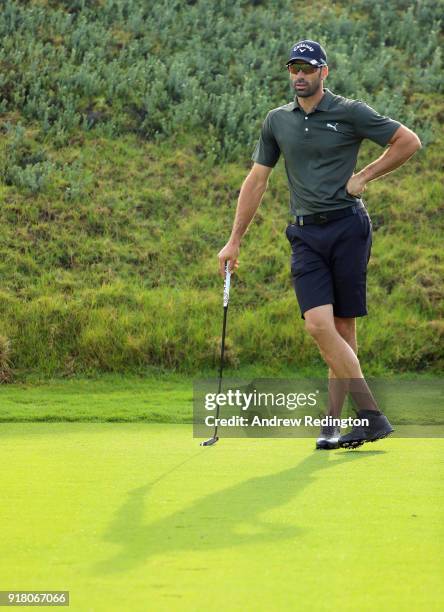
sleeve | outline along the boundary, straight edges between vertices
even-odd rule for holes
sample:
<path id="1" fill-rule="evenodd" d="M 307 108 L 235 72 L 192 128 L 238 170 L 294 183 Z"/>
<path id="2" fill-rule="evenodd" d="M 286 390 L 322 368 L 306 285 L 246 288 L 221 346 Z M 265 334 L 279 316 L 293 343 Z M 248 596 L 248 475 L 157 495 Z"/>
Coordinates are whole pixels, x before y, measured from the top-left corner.
<path id="1" fill-rule="evenodd" d="M 375 142 L 381 146 L 386 146 L 389 141 L 395 132 L 401 125 L 399 122 L 385 116 L 380 115 L 371 107 L 360 101 L 356 101 L 353 110 L 354 123 L 356 132 L 362 138 L 367 138 Z"/>
<path id="2" fill-rule="evenodd" d="M 274 167 L 278 161 L 280 156 L 280 148 L 273 134 L 270 123 L 270 112 L 266 118 L 263 124 L 260 137 L 252 156 L 253 161 L 262 165 L 270 167 Z"/>

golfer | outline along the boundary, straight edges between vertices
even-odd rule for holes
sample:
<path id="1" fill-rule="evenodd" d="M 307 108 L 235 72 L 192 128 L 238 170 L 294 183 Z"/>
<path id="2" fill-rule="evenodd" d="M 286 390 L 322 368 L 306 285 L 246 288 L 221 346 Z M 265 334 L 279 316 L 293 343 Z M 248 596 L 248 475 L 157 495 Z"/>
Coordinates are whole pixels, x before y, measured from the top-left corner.
<path id="1" fill-rule="evenodd" d="M 254 216 L 267 187 L 269 177 L 281 154 L 284 158 L 290 193 L 290 209 L 295 221 L 286 228 L 286 235 L 291 246 L 291 273 L 296 295 L 307 332 L 314 338 L 329 369 L 329 387 L 328 416 L 339 417 L 346 393 L 350 393 L 360 419 L 365 419 L 362 426 L 355 426 L 350 433 L 342 436 L 336 427 L 323 427 L 316 448 L 356 447 L 368 441 L 374 441 L 390 434 L 393 430 L 388 420 L 381 412 L 364 378 L 357 355 L 356 318 L 367 314 L 366 297 L 366 275 L 372 240 L 372 228 L 370 219 L 361 196 L 369 182 L 384 176 L 406 162 L 421 146 L 418 136 L 399 122 L 379 114 L 364 102 L 336 95 L 323 85 L 329 73 L 326 52 L 318 42 L 303 39 L 292 47 L 287 65 L 291 85 L 295 93 L 294 101 L 271 110 L 266 117 L 252 158 L 254 163 L 241 188 L 231 237 L 218 256 L 221 275 L 227 260 L 231 271 L 237 267 L 241 240 Z M 386 148 L 380 157 L 354 175 L 360 143 L 367 138 Z"/>

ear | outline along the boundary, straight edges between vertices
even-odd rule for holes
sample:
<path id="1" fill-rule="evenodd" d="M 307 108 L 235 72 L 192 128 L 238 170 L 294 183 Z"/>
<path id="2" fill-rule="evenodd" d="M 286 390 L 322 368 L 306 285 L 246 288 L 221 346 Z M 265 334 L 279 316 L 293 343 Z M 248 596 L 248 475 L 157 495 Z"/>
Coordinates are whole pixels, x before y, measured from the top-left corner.
<path id="1" fill-rule="evenodd" d="M 323 66 L 321 70 L 321 80 L 324 80 L 328 75 L 328 66 Z"/>

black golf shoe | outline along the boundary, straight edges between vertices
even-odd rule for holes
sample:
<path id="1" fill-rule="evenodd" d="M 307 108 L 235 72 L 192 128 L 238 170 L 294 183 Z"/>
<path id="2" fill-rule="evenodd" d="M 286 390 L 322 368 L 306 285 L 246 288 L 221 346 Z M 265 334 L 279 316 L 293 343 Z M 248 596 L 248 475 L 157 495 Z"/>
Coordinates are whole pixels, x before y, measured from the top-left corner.
<path id="1" fill-rule="evenodd" d="M 330 426 L 322 426 L 320 434 L 316 442 L 316 449 L 330 450 L 338 448 L 338 443 L 340 436 L 340 431 L 338 427 Z"/>
<path id="2" fill-rule="evenodd" d="M 358 425 L 360 426 L 354 426 L 350 432 L 340 437 L 337 445 L 341 448 L 355 449 L 366 442 L 373 442 L 386 437 L 391 434 L 394 430 L 386 416 L 379 412 L 374 414 L 372 411 L 367 410 L 358 412 L 358 418 L 362 419 L 367 418 L 369 423 L 368 426 Z"/>

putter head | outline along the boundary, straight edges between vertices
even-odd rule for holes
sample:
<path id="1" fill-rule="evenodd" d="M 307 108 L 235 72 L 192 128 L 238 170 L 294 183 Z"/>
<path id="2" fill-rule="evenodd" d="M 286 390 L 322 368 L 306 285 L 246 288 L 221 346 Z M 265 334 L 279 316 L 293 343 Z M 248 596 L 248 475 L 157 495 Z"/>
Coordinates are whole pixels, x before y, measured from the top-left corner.
<path id="1" fill-rule="evenodd" d="M 202 446 L 210 446 L 215 444 L 219 439 L 219 437 L 213 437 L 199 444 Z"/>

